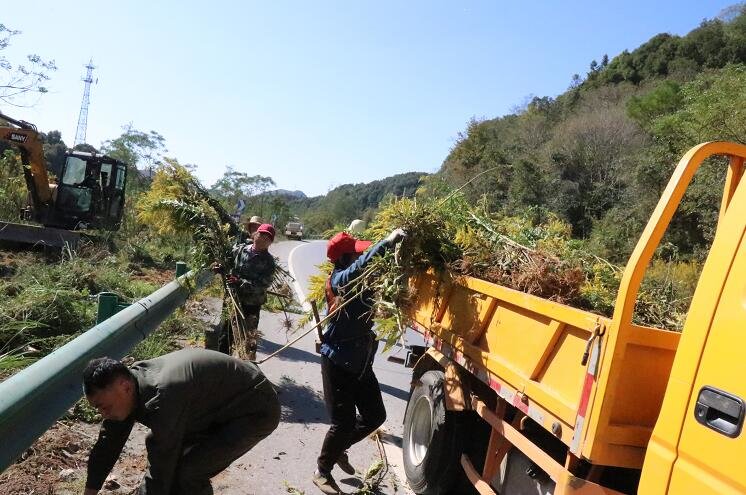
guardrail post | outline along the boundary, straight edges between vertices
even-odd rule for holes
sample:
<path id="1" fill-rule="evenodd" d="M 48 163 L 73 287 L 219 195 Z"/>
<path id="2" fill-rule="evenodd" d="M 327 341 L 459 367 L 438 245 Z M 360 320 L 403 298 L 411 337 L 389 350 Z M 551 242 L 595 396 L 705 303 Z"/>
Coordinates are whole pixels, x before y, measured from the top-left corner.
<path id="1" fill-rule="evenodd" d="M 98 294 L 98 307 L 96 323 L 98 324 L 106 320 L 118 312 L 118 298 L 117 294 L 110 292 L 103 292 Z"/>
<path id="2" fill-rule="evenodd" d="M 103 292 L 98 294 L 98 308 L 96 324 L 101 323 L 120 311 L 131 305 L 128 303 L 120 302 L 118 295 L 116 293 L 108 292 Z"/>
<path id="3" fill-rule="evenodd" d="M 176 272 L 175 277 L 178 278 L 183 275 L 187 273 L 187 264 L 184 262 L 176 262 Z"/>

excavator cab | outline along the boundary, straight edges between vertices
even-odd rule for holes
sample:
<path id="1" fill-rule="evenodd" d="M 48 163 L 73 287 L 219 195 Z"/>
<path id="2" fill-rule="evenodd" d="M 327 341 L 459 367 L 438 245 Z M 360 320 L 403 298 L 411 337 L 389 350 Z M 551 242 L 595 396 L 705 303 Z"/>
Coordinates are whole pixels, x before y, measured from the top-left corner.
<path id="1" fill-rule="evenodd" d="M 107 230 L 118 230 L 122 217 L 127 174 L 127 164 L 105 155 L 75 151 L 69 151 L 59 177 L 52 209 L 47 224 L 68 229 L 79 229 L 83 228 Z"/>

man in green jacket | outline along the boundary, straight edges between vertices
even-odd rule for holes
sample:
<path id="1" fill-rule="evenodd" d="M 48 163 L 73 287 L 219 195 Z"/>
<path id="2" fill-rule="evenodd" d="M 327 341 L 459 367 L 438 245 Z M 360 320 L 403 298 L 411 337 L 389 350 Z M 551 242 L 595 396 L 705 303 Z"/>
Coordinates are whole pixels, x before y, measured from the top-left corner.
<path id="1" fill-rule="evenodd" d="M 122 451 L 135 421 L 142 423 L 151 430 L 146 440 L 149 468 L 140 488 L 139 495 L 212 495 L 210 478 L 227 468 L 231 463 L 273 432 L 279 423 L 280 407 L 275 390 L 256 365 L 205 349 L 184 349 L 154 359 L 137 362 L 129 369 L 121 362 L 108 358 L 93 359 L 84 371 L 83 378 L 86 397 L 104 418 L 97 442 L 90 452 L 85 495 L 95 495 L 99 491 Z"/>
<path id="2" fill-rule="evenodd" d="M 250 360 L 254 360 L 256 352 L 258 329 L 261 308 L 267 299 L 267 291 L 273 282 L 276 268 L 275 258 L 268 250 L 275 238 L 275 228 L 270 224 L 261 224 L 254 233 L 253 242 L 234 246 L 233 252 L 235 259 L 234 266 L 231 274 L 226 277 L 226 281 L 236 292 L 241 312 L 245 321 L 244 331 L 249 339 L 242 342 L 246 349 L 235 349 L 233 330 L 229 324 L 224 329 L 218 341 L 218 350 L 227 354 L 233 352 L 240 357 L 246 357 Z M 218 266 L 217 271 L 223 270 Z"/>

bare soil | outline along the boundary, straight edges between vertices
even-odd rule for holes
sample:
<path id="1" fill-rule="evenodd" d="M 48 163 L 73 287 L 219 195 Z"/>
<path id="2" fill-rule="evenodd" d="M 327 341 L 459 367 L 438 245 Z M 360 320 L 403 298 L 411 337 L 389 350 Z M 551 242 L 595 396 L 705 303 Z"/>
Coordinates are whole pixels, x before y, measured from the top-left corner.
<path id="1" fill-rule="evenodd" d="M 88 453 L 95 442 L 98 431 L 98 425 L 79 423 L 58 422 L 32 445 L 17 462 L 0 475 L 0 495 L 78 495 L 82 493 L 85 484 Z M 103 494 L 129 495 L 135 492 L 145 471 L 147 463 L 145 456 L 144 437 L 147 429 L 137 424 L 120 458 L 101 492 Z"/>

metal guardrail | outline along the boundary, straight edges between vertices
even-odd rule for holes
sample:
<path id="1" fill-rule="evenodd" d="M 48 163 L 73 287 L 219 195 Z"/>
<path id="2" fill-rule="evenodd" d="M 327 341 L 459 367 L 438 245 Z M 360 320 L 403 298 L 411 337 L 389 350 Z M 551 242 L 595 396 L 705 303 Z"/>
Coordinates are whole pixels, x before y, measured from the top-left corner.
<path id="1" fill-rule="evenodd" d="M 17 458 L 82 396 L 82 371 L 91 359 L 104 356 L 120 359 L 138 343 L 144 339 L 175 310 L 187 300 L 191 291 L 185 282 L 192 279 L 197 289 L 204 287 L 214 276 L 209 270 L 195 273 L 190 272 L 117 313 L 53 352 L 0 384 L 0 473 L 10 466 Z"/>

